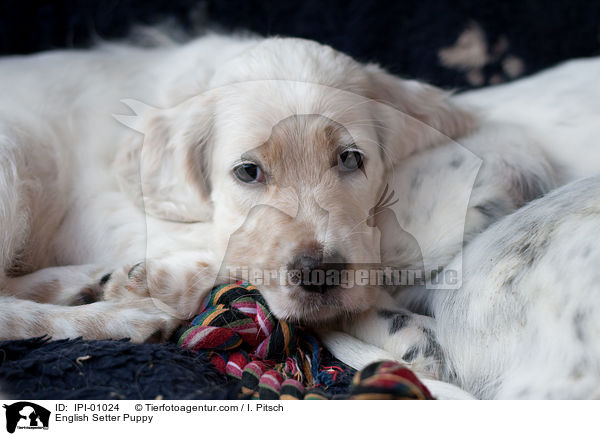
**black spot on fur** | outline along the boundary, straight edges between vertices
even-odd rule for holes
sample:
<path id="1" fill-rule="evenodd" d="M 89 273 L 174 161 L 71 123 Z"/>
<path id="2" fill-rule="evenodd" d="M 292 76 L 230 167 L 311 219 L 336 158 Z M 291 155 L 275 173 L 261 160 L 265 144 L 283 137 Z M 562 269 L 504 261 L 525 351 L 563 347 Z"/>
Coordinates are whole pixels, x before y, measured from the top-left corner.
<path id="1" fill-rule="evenodd" d="M 512 288 L 516 279 L 516 274 L 509 274 L 505 279 L 503 284 L 502 286 L 506 288 Z"/>
<path id="2" fill-rule="evenodd" d="M 501 258 L 517 258 L 521 269 L 531 268 L 537 259 L 545 255 L 552 240 L 552 236 L 556 225 L 553 221 L 547 221 L 542 225 L 538 222 L 527 222 L 515 232 L 518 237 L 514 241 L 509 244 L 504 244 L 503 241 L 497 241 L 502 251 L 498 257 Z"/>
<path id="3" fill-rule="evenodd" d="M 389 334 L 392 335 L 396 333 L 400 330 L 405 327 L 412 317 L 411 313 L 407 311 L 397 311 L 381 310 L 377 312 L 382 318 L 387 319 L 391 319 L 391 323 L 389 329 Z"/>
<path id="4" fill-rule="evenodd" d="M 406 362 L 410 362 L 414 361 L 414 360 L 418 354 L 419 351 L 418 347 L 411 347 L 410 349 L 405 352 L 401 359 Z"/>
<path id="5" fill-rule="evenodd" d="M 522 256 L 526 254 L 531 248 L 531 244 L 532 243 L 528 242 L 519 247 L 518 250 L 518 254 Z"/>
<path id="6" fill-rule="evenodd" d="M 415 190 L 420 188 L 422 184 L 423 178 L 422 180 L 421 174 L 417 172 L 412 177 L 410 186 L 412 190 Z"/>
<path id="7" fill-rule="evenodd" d="M 378 310 L 377 315 L 385 319 L 389 319 L 399 312 L 397 312 L 392 311 L 388 310 L 381 309 L 383 310 Z"/>
<path id="8" fill-rule="evenodd" d="M 392 322 L 389 331 L 390 334 L 394 334 L 396 333 L 404 327 L 410 320 L 412 316 L 407 314 L 398 314 L 392 318 Z"/>
<path id="9" fill-rule="evenodd" d="M 583 250 L 581 254 L 582 258 L 587 258 L 590 254 L 592 250 L 592 249 L 591 245 L 587 245 Z"/>
<path id="10" fill-rule="evenodd" d="M 521 261 L 521 265 L 527 266 L 529 269 L 533 265 L 535 258 L 535 254 L 531 242 L 527 242 L 517 248 L 517 254 Z"/>
<path id="11" fill-rule="evenodd" d="M 423 353 L 425 357 L 433 357 L 435 361 L 441 362 L 443 358 L 443 353 L 441 348 L 437 340 L 433 331 L 427 328 L 423 328 L 422 330 L 426 338 L 427 342 Z"/>
<path id="12" fill-rule="evenodd" d="M 431 329 L 425 328 L 421 328 L 422 331 L 425 338 L 425 342 L 417 346 L 413 346 L 406 351 L 402 357 L 403 361 L 410 362 L 414 361 L 417 356 L 422 353 L 425 358 L 430 358 L 437 363 L 443 363 L 443 352 L 435 337 L 434 333 Z"/>
<path id="13" fill-rule="evenodd" d="M 519 255 L 523 258 L 523 264 L 530 268 L 531 268 L 537 258 L 543 256 L 549 244 L 549 240 L 545 236 L 542 240 L 542 237 L 538 237 L 530 243 L 529 242 L 523 245 L 519 251 Z"/>
<path id="14" fill-rule="evenodd" d="M 585 320 L 585 314 L 584 314 L 580 310 L 576 311 L 573 317 L 573 325 L 575 333 L 576 336 L 579 341 L 584 342 L 585 338 L 585 332 L 583 326 L 583 324 Z"/>
<path id="15" fill-rule="evenodd" d="M 585 358 L 578 362 L 573 366 L 569 372 L 569 377 L 574 381 L 580 380 L 584 375 L 585 374 L 589 372 L 589 364 Z"/>
<path id="16" fill-rule="evenodd" d="M 450 163 L 450 166 L 453 168 L 459 168 L 464 162 L 464 158 L 460 157 L 454 157 Z"/>
<path id="17" fill-rule="evenodd" d="M 100 286 L 104 286 L 110 279 L 112 275 L 112 273 L 108 273 L 104 275 L 103 275 L 100 280 L 99 282 Z"/>
<path id="18" fill-rule="evenodd" d="M 511 210 L 504 205 L 499 201 L 491 200 L 483 204 L 473 207 L 482 214 L 488 219 L 495 220 L 509 213 Z"/>

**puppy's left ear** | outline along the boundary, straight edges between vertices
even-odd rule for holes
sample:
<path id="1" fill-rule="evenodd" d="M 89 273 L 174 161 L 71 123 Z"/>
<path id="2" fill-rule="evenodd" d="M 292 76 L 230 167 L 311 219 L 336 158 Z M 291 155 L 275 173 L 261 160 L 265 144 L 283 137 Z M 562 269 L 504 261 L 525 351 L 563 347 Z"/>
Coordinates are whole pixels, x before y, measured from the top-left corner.
<path id="1" fill-rule="evenodd" d="M 400 79 L 388 73 L 378 66 L 372 64 L 365 66 L 369 79 L 367 97 L 376 101 L 375 114 L 380 125 L 380 141 L 386 152 L 387 163 L 392 165 L 413 153 L 427 147 L 434 146 L 465 135 L 475 127 L 475 120 L 474 116 L 451 101 L 449 93 L 435 87 L 417 81 Z"/>

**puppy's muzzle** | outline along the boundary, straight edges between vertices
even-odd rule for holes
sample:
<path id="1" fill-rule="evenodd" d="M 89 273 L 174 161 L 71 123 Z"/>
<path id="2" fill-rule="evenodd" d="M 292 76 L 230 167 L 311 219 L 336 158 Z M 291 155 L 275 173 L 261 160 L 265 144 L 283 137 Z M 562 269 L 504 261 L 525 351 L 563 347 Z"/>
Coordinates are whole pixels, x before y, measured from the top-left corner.
<path id="1" fill-rule="evenodd" d="M 341 274 L 343 270 L 347 269 L 347 264 L 345 258 L 337 252 L 335 252 L 328 256 L 324 257 L 322 252 L 305 252 L 297 255 L 288 266 L 288 271 L 294 271 L 300 287 L 307 292 L 322 294 L 339 286 Z"/>

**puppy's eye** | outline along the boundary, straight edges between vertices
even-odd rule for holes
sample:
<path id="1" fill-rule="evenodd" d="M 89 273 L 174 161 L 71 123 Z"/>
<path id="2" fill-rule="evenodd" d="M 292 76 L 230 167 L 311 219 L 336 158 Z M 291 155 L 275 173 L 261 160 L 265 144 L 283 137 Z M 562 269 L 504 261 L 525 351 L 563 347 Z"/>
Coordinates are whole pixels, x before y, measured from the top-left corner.
<path id="1" fill-rule="evenodd" d="M 265 177 L 263 172 L 261 168 L 257 165 L 253 163 L 249 162 L 244 162 L 234 167 L 233 172 L 234 176 L 239 180 L 244 183 L 265 183 Z"/>
<path id="2" fill-rule="evenodd" d="M 356 170 L 362 168 L 363 164 L 363 155 L 359 151 L 353 150 L 343 151 L 339 156 L 339 160 L 338 164 L 340 169 L 347 172 Z"/>

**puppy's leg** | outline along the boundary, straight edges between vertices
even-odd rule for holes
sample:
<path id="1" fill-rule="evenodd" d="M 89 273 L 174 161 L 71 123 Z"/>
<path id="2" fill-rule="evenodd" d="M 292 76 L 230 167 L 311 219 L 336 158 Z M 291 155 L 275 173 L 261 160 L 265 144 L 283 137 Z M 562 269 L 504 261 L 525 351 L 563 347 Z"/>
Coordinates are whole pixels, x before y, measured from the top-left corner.
<path id="1" fill-rule="evenodd" d="M 147 298 L 136 301 L 135 305 L 123 301 L 100 302 L 83 306 L 72 307 L 38 303 L 11 297 L 0 297 L 0 340 L 20 339 L 47 335 L 55 339 L 83 337 L 85 339 L 116 339 L 128 337 L 135 342 L 141 342 L 157 337 L 158 332 L 161 338 L 166 338 L 179 325 L 179 321 L 155 305 L 151 299 Z"/>
<path id="2" fill-rule="evenodd" d="M 5 278 L 1 288 L 4 296 L 0 297 L 0 339 L 16 339 L 48 335 L 54 339 L 81 337 L 85 339 L 115 339 L 128 337 L 137 342 L 143 342 L 150 338 L 166 338 L 182 322 L 158 305 L 150 298 L 137 295 L 89 304 L 102 297 L 102 284 L 109 278 L 104 269 L 91 265 L 46 268 L 21 277 Z"/>
<path id="3" fill-rule="evenodd" d="M 64 215 L 64 204 L 57 200 L 64 199 L 71 184 L 68 174 L 60 173 L 58 169 L 69 165 L 64 161 L 68 156 L 57 153 L 51 140 L 53 133 L 51 128 L 43 136 L 43 142 L 26 133 L 29 129 L 14 122 L 6 123 L 0 121 L 0 339 L 14 339 L 48 335 L 56 339 L 81 336 L 87 339 L 101 339 L 130 337 L 135 341 L 144 341 L 158 331 L 166 335 L 180 322 L 157 307 L 150 298 L 140 299 L 133 305 L 127 301 L 102 302 L 79 307 L 71 307 L 28 301 L 22 298 L 31 298 L 44 302 L 66 303 L 80 291 L 79 283 L 84 284 L 91 272 L 79 267 L 52 268 L 20 277 L 8 277 L 49 263 L 48 254 L 54 232 Z M 51 292 L 48 286 L 56 277 L 61 280 L 56 292 Z M 45 122 L 41 120 L 36 125 L 36 131 L 41 132 Z M 56 161 L 59 154 L 63 161 Z"/>
<path id="4" fill-rule="evenodd" d="M 78 305 L 91 303 L 102 299 L 100 282 L 110 269 L 94 265 L 77 265 L 73 266 L 50 267 L 22 276 L 5 278 L 3 285 L 3 293 L 8 296 L 29 300 L 41 303 L 64 305 Z"/>

